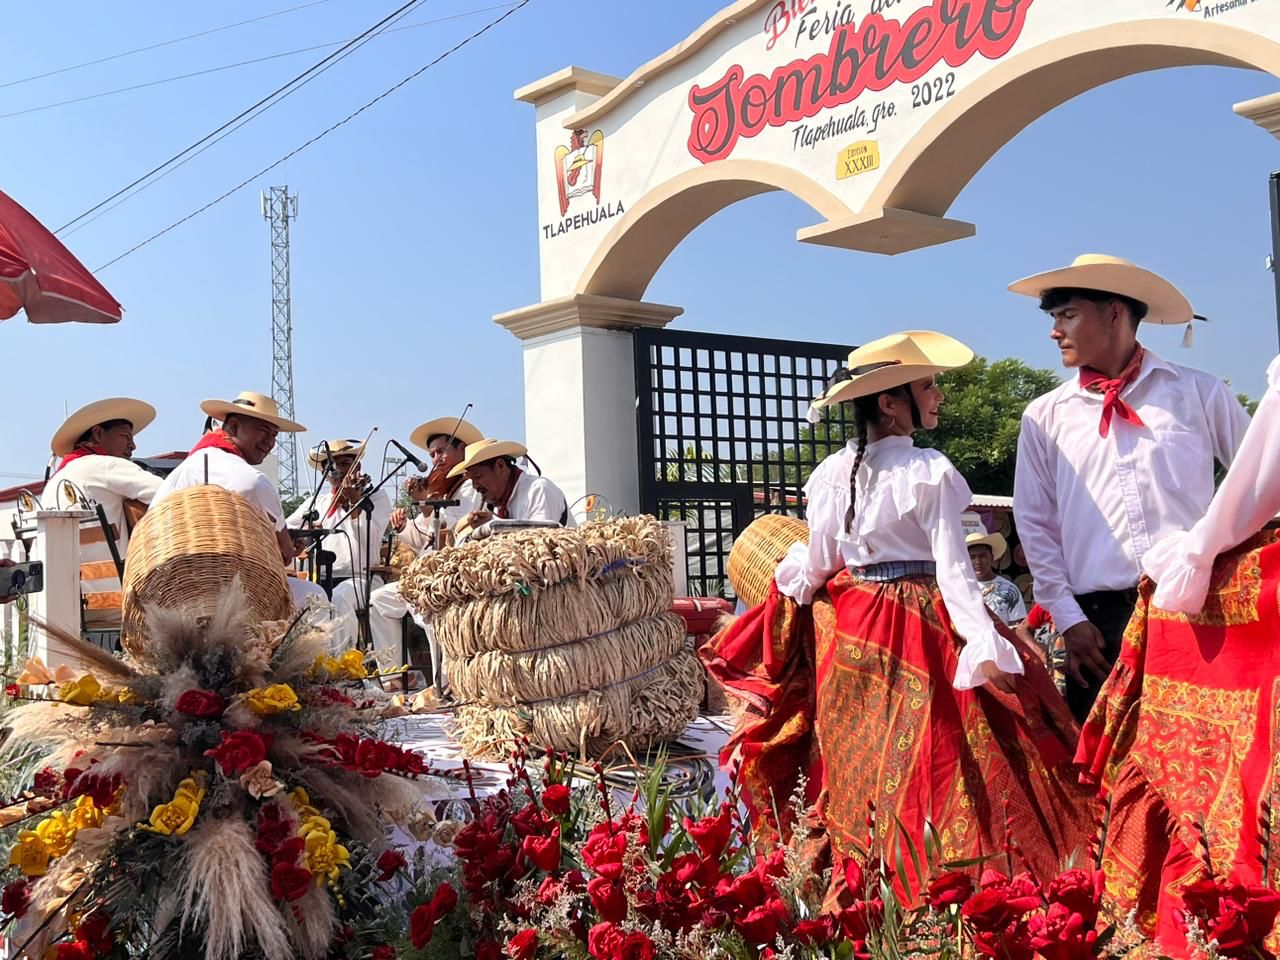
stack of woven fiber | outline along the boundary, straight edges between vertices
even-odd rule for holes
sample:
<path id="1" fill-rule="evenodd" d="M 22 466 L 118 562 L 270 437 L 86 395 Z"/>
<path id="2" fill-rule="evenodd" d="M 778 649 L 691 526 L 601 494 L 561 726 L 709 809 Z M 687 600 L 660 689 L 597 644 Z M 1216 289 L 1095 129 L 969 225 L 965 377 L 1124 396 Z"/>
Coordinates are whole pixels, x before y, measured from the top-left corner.
<path id="1" fill-rule="evenodd" d="M 430 623 L 447 658 L 451 686 L 463 704 L 456 715 L 463 747 L 474 757 L 505 756 L 515 739 L 527 735 L 534 743 L 586 755 L 598 754 L 621 740 L 636 749 L 679 735 L 696 715 L 703 693 L 703 669 L 686 642 L 683 620 L 672 614 L 673 588 L 669 545 L 664 527 L 650 516 L 589 523 L 578 529 L 533 530 L 507 534 L 449 549 L 416 560 L 401 580 L 401 593 Z"/>

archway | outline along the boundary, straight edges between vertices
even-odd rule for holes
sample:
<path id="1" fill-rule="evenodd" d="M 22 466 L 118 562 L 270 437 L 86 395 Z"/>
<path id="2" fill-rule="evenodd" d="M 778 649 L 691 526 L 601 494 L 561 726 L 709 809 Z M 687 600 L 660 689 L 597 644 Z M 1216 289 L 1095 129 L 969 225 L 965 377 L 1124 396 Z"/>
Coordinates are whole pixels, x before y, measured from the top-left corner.
<path id="1" fill-rule="evenodd" d="M 999 149 L 1032 121 L 1087 90 L 1129 75 L 1175 66 L 1212 65 L 1252 68 L 1280 76 L 1280 0 L 1226 0 L 1189 10 L 1178 0 L 1114 0 L 1107 4 L 1072 4 L 1064 0 L 871 0 L 872 14 L 841 0 L 739 0 L 708 20 L 692 36 L 621 80 L 570 68 L 516 93 L 537 108 L 542 303 L 495 319 L 526 341 L 526 416 L 528 440 L 568 465 L 569 494 L 608 489 L 622 506 L 633 507 L 634 455 L 619 457 L 619 427 L 633 412 L 636 389 L 627 329 L 660 325 L 680 311 L 639 302 L 655 272 L 684 237 L 715 212 L 748 196 L 779 189 L 803 199 L 823 220 L 797 232 L 801 241 L 892 255 L 971 235 L 975 226 L 944 217 L 959 192 Z M 1236 108 L 1276 133 L 1279 96 Z M 567 425 L 561 412 L 566 405 L 580 413 Z M 608 433 L 592 432 L 592 421 L 609 423 Z"/>

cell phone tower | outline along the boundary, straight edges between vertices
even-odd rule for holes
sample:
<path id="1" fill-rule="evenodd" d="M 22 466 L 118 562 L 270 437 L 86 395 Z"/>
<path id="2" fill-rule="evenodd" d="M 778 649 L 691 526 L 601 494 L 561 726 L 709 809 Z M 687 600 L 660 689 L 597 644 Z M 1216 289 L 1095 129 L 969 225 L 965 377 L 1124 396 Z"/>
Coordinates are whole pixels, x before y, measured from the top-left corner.
<path id="1" fill-rule="evenodd" d="M 278 186 L 261 195 L 262 214 L 270 226 L 272 258 L 272 342 L 273 348 L 272 397 L 278 403 L 280 416 L 291 420 L 295 419 L 294 390 L 292 360 L 291 282 L 290 275 L 290 223 L 298 214 L 298 195 L 290 195 L 287 186 Z M 289 495 L 296 495 L 298 490 L 298 456 L 296 434 L 281 431 L 278 436 L 279 487 Z"/>

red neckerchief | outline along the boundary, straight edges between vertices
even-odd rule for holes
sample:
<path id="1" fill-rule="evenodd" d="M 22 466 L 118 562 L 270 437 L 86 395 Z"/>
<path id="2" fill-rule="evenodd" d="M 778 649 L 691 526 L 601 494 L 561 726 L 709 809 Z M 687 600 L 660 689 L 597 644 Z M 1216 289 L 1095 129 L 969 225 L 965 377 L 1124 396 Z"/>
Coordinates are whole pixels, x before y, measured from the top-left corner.
<path id="1" fill-rule="evenodd" d="M 108 455 L 105 451 L 96 446 L 86 444 L 76 448 L 68 455 L 61 460 L 55 472 L 59 472 L 64 469 L 67 465 L 83 457 L 91 455 Z"/>
<path id="2" fill-rule="evenodd" d="M 500 503 L 494 505 L 494 513 L 498 518 L 509 519 L 509 512 L 508 508 L 509 502 L 514 493 L 515 487 L 522 472 L 518 467 L 512 466 L 511 471 L 511 476 L 504 494 Z"/>
<path id="3" fill-rule="evenodd" d="M 1117 377 L 1109 379 L 1103 374 L 1091 367 L 1081 367 L 1079 381 L 1082 388 L 1092 393 L 1103 394 L 1102 414 L 1099 426 L 1099 433 L 1102 438 L 1108 437 L 1113 414 L 1118 414 L 1121 419 L 1135 426 L 1143 427 L 1143 422 L 1135 410 L 1120 397 L 1122 390 L 1137 378 L 1145 355 L 1145 349 L 1138 344 L 1128 364 Z"/>
<path id="4" fill-rule="evenodd" d="M 243 459 L 243 454 L 224 430 L 218 429 L 206 433 L 192 449 L 189 456 L 193 455 L 203 449 L 216 449 L 233 454 Z"/>

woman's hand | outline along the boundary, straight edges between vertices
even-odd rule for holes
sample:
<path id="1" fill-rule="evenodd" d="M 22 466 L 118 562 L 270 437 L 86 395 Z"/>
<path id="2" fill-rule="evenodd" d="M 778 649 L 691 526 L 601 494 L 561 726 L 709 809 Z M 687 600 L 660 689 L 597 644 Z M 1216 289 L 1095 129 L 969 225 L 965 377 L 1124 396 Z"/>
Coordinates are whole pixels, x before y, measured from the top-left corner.
<path id="1" fill-rule="evenodd" d="M 1013 695 L 1016 691 L 1016 675 L 1006 673 L 998 668 L 994 662 L 987 661 L 981 664 L 979 671 L 984 679 L 984 683 L 1003 693 Z"/>

